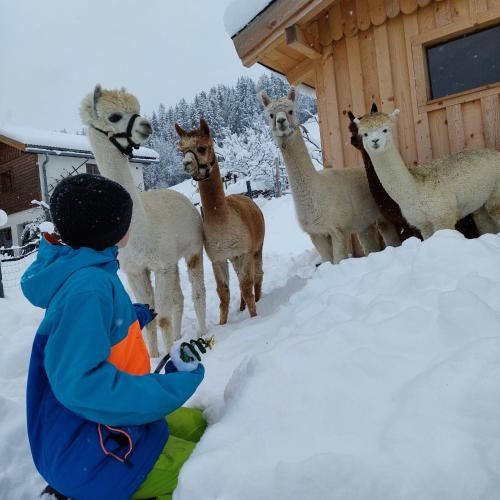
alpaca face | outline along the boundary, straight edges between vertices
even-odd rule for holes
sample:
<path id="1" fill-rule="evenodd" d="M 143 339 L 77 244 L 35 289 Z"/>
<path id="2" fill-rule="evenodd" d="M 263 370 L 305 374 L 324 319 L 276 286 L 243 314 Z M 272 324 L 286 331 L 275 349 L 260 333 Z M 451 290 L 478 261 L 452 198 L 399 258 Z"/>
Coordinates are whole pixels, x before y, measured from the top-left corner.
<path id="1" fill-rule="evenodd" d="M 205 180 L 209 178 L 215 163 L 215 154 L 213 142 L 208 124 L 204 119 L 200 119 L 200 128 L 188 132 L 183 129 L 176 122 L 175 127 L 180 139 L 178 145 L 184 156 L 183 161 L 183 168 L 186 173 L 190 175 L 196 180 Z"/>
<path id="2" fill-rule="evenodd" d="M 287 97 L 285 97 L 271 101 L 264 91 L 259 94 L 261 101 L 265 107 L 269 118 L 270 126 L 274 135 L 279 138 L 288 137 L 294 133 L 298 126 L 298 122 L 296 118 L 295 107 L 295 89 L 292 87 L 289 92 Z"/>
<path id="3" fill-rule="evenodd" d="M 88 125 L 92 126 L 106 132 L 109 136 L 126 133 L 132 119 L 132 125 L 130 131 L 130 137 L 137 144 L 142 144 L 149 138 L 153 131 L 151 124 L 148 120 L 140 115 L 140 106 L 137 98 L 123 89 L 119 90 L 112 90 L 102 89 L 98 84 L 93 93 L 88 95 L 82 102 L 80 113 L 83 122 Z M 126 147 L 128 141 L 124 138 L 117 138 L 118 142 Z"/>
<path id="4" fill-rule="evenodd" d="M 380 113 L 375 113 L 362 117 L 361 119 L 355 118 L 354 121 L 358 126 L 359 133 L 362 138 L 364 146 L 367 152 L 374 155 L 382 153 L 393 143 L 392 128 L 399 112 L 397 109 L 390 114 Z"/>

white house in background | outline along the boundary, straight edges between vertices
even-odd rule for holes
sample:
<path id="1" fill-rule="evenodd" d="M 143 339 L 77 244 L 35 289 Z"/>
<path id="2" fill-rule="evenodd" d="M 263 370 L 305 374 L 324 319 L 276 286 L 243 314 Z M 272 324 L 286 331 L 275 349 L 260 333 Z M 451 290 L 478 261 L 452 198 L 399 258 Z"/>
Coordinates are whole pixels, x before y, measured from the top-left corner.
<path id="1" fill-rule="evenodd" d="M 49 201 L 50 195 L 56 184 L 64 177 L 78 173 L 98 173 L 95 160 L 87 136 L 44 131 L 22 127 L 0 124 L 0 208 L 8 213 L 8 223 L 0 228 L 0 247 L 18 246 L 24 226 L 34 218 L 37 210 L 31 203 L 32 200 Z M 131 161 L 132 174 L 139 189 L 143 189 L 143 166 L 159 162 L 159 155 L 152 149 L 142 147 L 134 153 L 134 157 Z"/>

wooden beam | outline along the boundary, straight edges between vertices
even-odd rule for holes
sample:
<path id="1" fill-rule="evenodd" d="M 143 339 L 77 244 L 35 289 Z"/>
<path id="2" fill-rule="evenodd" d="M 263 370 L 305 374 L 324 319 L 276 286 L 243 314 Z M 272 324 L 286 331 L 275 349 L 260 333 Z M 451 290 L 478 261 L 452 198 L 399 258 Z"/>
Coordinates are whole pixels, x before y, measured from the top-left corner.
<path id="1" fill-rule="evenodd" d="M 285 30 L 286 43 L 289 47 L 299 52 L 310 59 L 320 59 L 322 55 L 321 51 L 316 49 L 313 44 L 309 43 L 306 38 L 301 28 L 296 24 L 288 27 Z"/>
<path id="2" fill-rule="evenodd" d="M 304 82 L 307 76 L 314 70 L 314 64 L 310 59 L 306 59 L 300 63 L 290 70 L 286 72 L 286 76 L 288 81 L 291 85 L 297 85 Z"/>
<path id="3" fill-rule="evenodd" d="M 25 144 L 15 140 L 3 135 L 0 135 L 0 142 L 1 142 L 15 148 L 16 149 L 23 151 L 27 148 Z"/>
<path id="4" fill-rule="evenodd" d="M 299 22 L 304 23 L 309 22 L 323 10 L 329 7 L 336 0 L 277 0 L 272 3 L 247 26 L 239 33 L 232 37 L 233 42 L 237 52 L 243 64 L 248 67 L 252 66 L 261 56 L 263 52 L 279 43 L 279 39 L 284 38 L 284 31 L 285 27 Z"/>

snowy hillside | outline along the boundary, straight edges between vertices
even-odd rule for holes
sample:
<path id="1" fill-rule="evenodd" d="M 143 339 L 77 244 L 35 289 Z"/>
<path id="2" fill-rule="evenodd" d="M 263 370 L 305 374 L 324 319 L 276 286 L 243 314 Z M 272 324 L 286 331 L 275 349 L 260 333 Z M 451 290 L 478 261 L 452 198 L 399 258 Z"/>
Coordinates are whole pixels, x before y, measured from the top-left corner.
<path id="1" fill-rule="evenodd" d="M 264 295 L 258 306 L 259 317 L 252 319 L 237 310 L 239 293 L 234 274 L 231 278 L 231 312 L 228 326 L 217 326 L 218 304 L 212 272 L 208 260 L 205 269 L 210 333 L 217 335 L 217 347 L 205 356 L 206 378 L 189 404 L 204 408 L 210 426 L 181 473 L 174 500 L 294 500 L 442 500 L 499 499 L 500 484 L 500 236 L 486 235 L 477 240 L 466 240 L 455 231 L 441 231 L 424 243 L 412 238 L 399 248 L 391 248 L 363 259 L 349 259 L 335 266 L 327 264 L 314 268 L 318 258 L 309 241 L 296 224 L 291 196 L 260 202 L 266 219 Z M 29 305 L 18 293 L 11 292 L 7 300 L 0 299 L 0 464 L 0 499 L 33 499 L 44 485 L 31 464 L 25 428 L 24 387 L 31 342 L 42 312 Z M 184 268 L 181 275 L 186 307 L 184 325 L 185 335 L 194 335 L 196 322 Z"/>

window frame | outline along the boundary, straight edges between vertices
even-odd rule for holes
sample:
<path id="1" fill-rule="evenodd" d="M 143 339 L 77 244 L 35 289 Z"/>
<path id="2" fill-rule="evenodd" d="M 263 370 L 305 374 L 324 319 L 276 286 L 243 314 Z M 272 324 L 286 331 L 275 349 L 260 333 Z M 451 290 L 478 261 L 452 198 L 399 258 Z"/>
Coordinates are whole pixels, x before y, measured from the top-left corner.
<path id="1" fill-rule="evenodd" d="M 464 91 L 433 99 L 429 98 L 431 94 L 426 48 L 452 40 L 463 35 L 500 25 L 499 11 L 496 9 L 493 11 L 480 13 L 475 16 L 471 16 L 428 32 L 413 36 L 410 40 L 415 80 L 415 94 L 419 113 L 423 113 L 488 96 L 498 94 L 500 90 L 500 82 L 485 85 Z"/>

